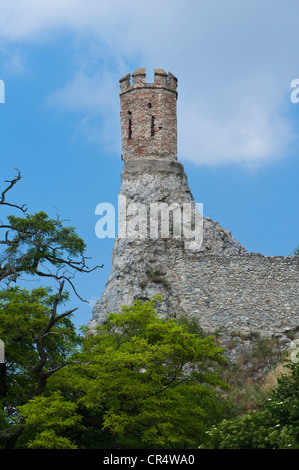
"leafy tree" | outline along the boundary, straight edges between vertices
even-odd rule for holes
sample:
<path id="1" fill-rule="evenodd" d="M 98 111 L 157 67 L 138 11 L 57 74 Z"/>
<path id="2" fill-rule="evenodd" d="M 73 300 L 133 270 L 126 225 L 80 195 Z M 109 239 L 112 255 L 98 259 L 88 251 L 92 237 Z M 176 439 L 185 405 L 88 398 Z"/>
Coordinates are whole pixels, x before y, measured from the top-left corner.
<path id="1" fill-rule="evenodd" d="M 0 445 L 13 448 L 23 430 L 23 419 L 17 407 L 25 404 L 29 399 L 43 394 L 48 380 L 54 373 L 76 361 L 75 354 L 80 341 L 70 317 L 76 308 L 67 310 L 61 313 L 59 309 L 68 299 L 68 293 L 64 292 L 65 283 L 69 284 L 80 299 L 73 281 L 76 272 L 90 272 L 99 267 L 88 269 L 85 243 L 76 233 L 74 227 L 65 227 L 59 217 L 52 219 L 44 212 L 28 215 L 26 205 L 15 204 L 7 200 L 8 193 L 22 178 L 17 168 L 17 175 L 11 180 L 6 181 L 7 185 L 0 195 L 0 205 L 3 209 L 20 211 L 21 216 L 8 215 L 6 223 L 0 222 L 3 236 L 0 242 L 0 279 L 2 283 L 0 293 L 0 338 L 5 344 L 6 368 L 1 368 L 0 399 Z M 47 286 L 31 290 L 11 287 L 12 282 L 16 283 L 22 274 L 42 277 L 57 283 L 57 293 Z"/>
<path id="2" fill-rule="evenodd" d="M 52 374 L 75 361 L 69 359 L 74 356 L 76 350 L 80 343 L 80 339 L 70 318 L 71 314 L 77 309 L 67 310 L 59 314 L 58 309 L 68 298 L 68 294 L 63 292 L 63 282 L 58 292 L 53 295 L 50 288 L 40 287 L 31 291 L 17 287 L 4 290 L 0 294 L 0 336 L 5 344 L 6 374 L 6 382 L 7 394 L 1 401 L 2 407 L 0 441 L 9 447 L 13 446 L 22 428 L 22 421 L 16 408 L 23 404 L 33 397 L 41 395 L 45 389 L 47 381 Z M 15 427 L 12 423 L 16 423 Z"/>
<path id="3" fill-rule="evenodd" d="M 82 349 L 77 356 L 81 363 L 70 368 L 63 368 L 49 379 L 46 393 L 19 407 L 19 411 L 24 418 L 24 434 L 18 445 L 36 448 L 56 448 L 62 445 L 71 448 L 82 446 L 89 447 L 88 437 L 91 433 L 96 440 L 92 445 L 97 447 L 145 448 L 149 447 L 163 448 L 194 447 L 206 429 L 203 423 L 204 413 L 200 405 L 191 398 L 212 396 L 214 387 L 225 386 L 212 366 L 225 362 L 221 348 L 217 347 L 212 337 L 202 338 L 195 334 L 189 333 L 186 328 L 175 321 L 158 318 L 154 308 L 154 303 L 156 299 L 145 302 L 135 302 L 133 306 L 124 306 L 121 313 L 110 314 L 105 324 L 99 327 L 93 335 L 85 334 L 82 343 Z"/>
<path id="4" fill-rule="evenodd" d="M 68 299 L 68 293 L 62 293 L 62 289 L 56 294 L 52 295 L 52 289 L 43 287 L 36 288 L 31 291 L 14 287 L 0 292 L 0 337 L 4 339 L 6 362 L 8 373 L 7 379 L 10 391 L 13 387 L 13 383 L 18 385 L 22 395 L 27 395 L 31 397 L 44 388 L 43 378 L 52 374 L 54 370 L 60 368 L 61 363 L 65 364 L 79 342 L 79 338 L 69 317 L 76 309 L 68 310 L 62 314 L 57 313 L 57 307 Z M 13 389 L 14 398 L 18 396 L 17 390 Z M 21 385 L 19 381 L 27 381 Z"/>
<path id="5" fill-rule="evenodd" d="M 290 372 L 282 376 L 278 381 L 278 385 L 268 400 L 261 404 L 261 411 L 243 415 L 231 420 L 225 420 L 217 426 L 213 426 L 208 432 L 208 437 L 203 447 L 211 449 L 257 449 L 261 448 L 276 449 L 299 449 L 299 363 L 294 363 L 290 362 L 286 364 Z"/>
<path id="6" fill-rule="evenodd" d="M 74 227 L 65 227 L 59 217 L 52 219 L 43 211 L 33 214 L 26 214 L 27 210 L 26 205 L 19 205 L 11 203 L 6 200 L 7 194 L 21 179 L 21 175 L 18 169 L 17 174 L 13 180 L 7 180 L 8 185 L 2 192 L 0 199 L 0 205 L 16 209 L 21 212 L 23 216 L 8 215 L 6 223 L 0 222 L 0 229 L 6 230 L 0 244 L 4 250 L 0 254 L 0 281 L 6 280 L 8 284 L 16 281 L 23 273 L 67 281 L 73 289 L 77 293 L 72 280 L 76 272 L 88 273 L 102 266 L 96 266 L 90 270 L 85 262 L 89 259 L 85 254 L 86 244 L 77 234 Z"/>

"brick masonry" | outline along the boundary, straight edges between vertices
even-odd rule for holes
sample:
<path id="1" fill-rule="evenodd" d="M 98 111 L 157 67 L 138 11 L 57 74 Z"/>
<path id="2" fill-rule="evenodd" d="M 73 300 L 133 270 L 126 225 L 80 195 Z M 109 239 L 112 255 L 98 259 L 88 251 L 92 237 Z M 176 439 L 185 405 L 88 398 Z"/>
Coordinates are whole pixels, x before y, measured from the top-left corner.
<path id="1" fill-rule="evenodd" d="M 145 69 L 138 69 L 132 75 L 133 81 L 132 86 L 130 74 L 127 75 L 120 80 L 121 88 L 120 98 L 121 104 L 121 123 L 122 137 L 123 159 L 126 163 L 129 159 L 144 158 L 154 158 L 177 161 L 177 113 L 176 109 L 177 95 L 177 79 L 171 74 L 167 74 L 163 69 L 155 69 L 155 83 L 145 83 L 146 76 Z"/>

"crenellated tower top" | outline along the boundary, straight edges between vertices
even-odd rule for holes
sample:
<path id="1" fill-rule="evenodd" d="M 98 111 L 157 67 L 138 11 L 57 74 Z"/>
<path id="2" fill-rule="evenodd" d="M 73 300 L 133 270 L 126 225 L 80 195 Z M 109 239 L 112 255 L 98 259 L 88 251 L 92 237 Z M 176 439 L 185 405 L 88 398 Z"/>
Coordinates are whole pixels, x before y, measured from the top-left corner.
<path id="1" fill-rule="evenodd" d="M 130 91 L 139 87 L 146 87 L 150 88 L 157 87 L 162 87 L 177 92 L 177 78 L 173 74 L 165 72 L 163 69 L 154 69 L 154 83 L 146 83 L 146 72 L 145 68 L 141 68 L 136 70 L 132 75 L 132 85 L 131 82 L 131 74 L 126 75 L 120 79 L 121 94 Z"/>
<path id="2" fill-rule="evenodd" d="M 146 83 L 146 72 L 144 68 L 139 68 L 132 75 L 132 84 L 130 74 L 125 75 L 120 81 L 121 121 L 123 159 L 126 163 L 127 160 L 140 158 L 144 159 L 161 159 L 171 161 L 177 161 L 177 111 L 176 107 L 177 95 L 177 79 L 172 73 L 167 73 L 162 69 L 155 69 L 154 74 L 154 83 Z"/>

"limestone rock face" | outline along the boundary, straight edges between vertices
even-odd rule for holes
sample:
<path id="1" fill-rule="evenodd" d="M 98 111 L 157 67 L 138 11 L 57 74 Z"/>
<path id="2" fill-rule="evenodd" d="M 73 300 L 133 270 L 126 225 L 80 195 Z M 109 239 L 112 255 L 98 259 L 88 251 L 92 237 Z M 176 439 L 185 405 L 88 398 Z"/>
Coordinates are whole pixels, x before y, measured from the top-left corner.
<path id="1" fill-rule="evenodd" d="M 105 290 L 93 309 L 93 317 L 90 323 L 91 328 L 102 322 L 108 314 L 119 310 L 120 306 L 130 304 L 137 299 L 149 299 L 155 294 L 160 294 L 165 298 L 160 307 L 160 314 L 169 315 L 185 311 L 179 298 L 175 293 L 176 287 L 181 285 L 182 264 L 187 264 L 187 260 L 196 254 L 235 255 L 246 253 L 246 249 L 216 222 L 209 219 L 203 218 L 202 222 L 203 230 L 203 238 L 202 243 L 194 248 L 187 248 L 183 238 L 161 237 L 153 239 L 149 236 L 145 238 L 116 237 L 112 258 L 112 269 L 107 281 Z M 135 203 L 137 212 L 140 206 L 148 207 L 153 203 L 163 203 L 169 206 L 174 203 L 178 204 L 182 207 L 184 203 L 194 204 L 194 199 L 191 193 L 183 166 L 177 162 L 169 162 L 146 159 L 140 161 L 129 161 L 125 163 L 122 174 L 122 180 L 120 195 L 126 200 L 126 208 Z"/>

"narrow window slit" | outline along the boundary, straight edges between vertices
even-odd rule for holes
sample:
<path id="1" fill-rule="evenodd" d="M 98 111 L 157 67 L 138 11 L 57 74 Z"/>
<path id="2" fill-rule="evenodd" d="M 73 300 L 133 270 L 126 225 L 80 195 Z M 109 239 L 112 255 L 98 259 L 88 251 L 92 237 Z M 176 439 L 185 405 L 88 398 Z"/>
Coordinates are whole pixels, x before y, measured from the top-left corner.
<path id="1" fill-rule="evenodd" d="M 155 134 L 155 130 L 154 126 L 155 122 L 155 118 L 156 117 L 152 116 L 151 121 L 151 136 L 154 136 Z"/>
<path id="2" fill-rule="evenodd" d="M 132 121 L 130 117 L 129 121 L 128 136 L 129 140 L 131 140 L 132 136 Z"/>

